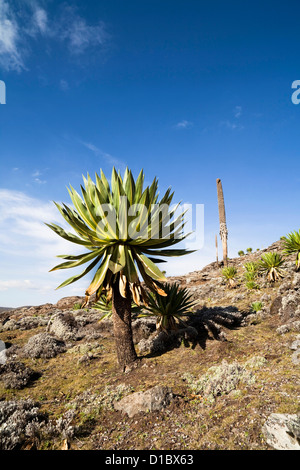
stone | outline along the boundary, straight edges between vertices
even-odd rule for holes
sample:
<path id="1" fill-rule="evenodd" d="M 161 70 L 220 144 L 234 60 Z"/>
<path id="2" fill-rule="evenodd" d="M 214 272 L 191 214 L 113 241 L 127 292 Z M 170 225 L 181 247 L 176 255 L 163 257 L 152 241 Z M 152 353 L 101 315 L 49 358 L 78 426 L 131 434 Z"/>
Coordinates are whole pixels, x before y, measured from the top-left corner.
<path id="1" fill-rule="evenodd" d="M 6 349 L 5 349 L 1 351 L 0 352 L 0 365 L 4 365 L 6 363 L 7 359 L 6 353 Z"/>
<path id="2" fill-rule="evenodd" d="M 295 321 L 282 325 L 276 329 L 277 334 L 284 334 L 290 331 L 296 331 L 296 332 L 300 331 L 300 321 Z"/>
<path id="3" fill-rule="evenodd" d="M 132 322 L 132 330 L 134 343 L 137 343 L 143 339 L 148 339 L 152 333 L 156 330 L 156 324 L 155 319 L 147 318 L 138 318 Z"/>
<path id="4" fill-rule="evenodd" d="M 4 365 L 5 364 L 7 359 L 6 354 L 6 346 L 4 342 L 0 340 L 0 365 Z"/>
<path id="5" fill-rule="evenodd" d="M 161 354 L 168 350 L 173 348 L 180 347 L 182 341 L 187 342 L 194 342 L 198 336 L 198 332 L 196 328 L 189 326 L 190 327 L 183 328 L 173 331 L 167 333 L 163 331 L 159 332 L 154 332 L 150 337 L 146 339 L 142 339 L 137 345 L 138 349 L 141 354 L 150 353 Z"/>
<path id="6" fill-rule="evenodd" d="M 146 412 L 159 411 L 169 405 L 173 397 L 173 393 L 171 391 L 168 387 L 158 385 L 144 392 L 136 392 L 129 395 L 125 397 L 119 401 L 114 403 L 114 408 L 125 413 L 130 417 L 132 417 L 141 412 Z"/>
<path id="7" fill-rule="evenodd" d="M 45 358 L 47 359 L 55 357 L 58 353 L 62 353 L 66 350 L 65 343 L 61 341 L 46 333 L 41 333 L 31 337 L 27 343 L 23 348 L 22 355 L 26 357 L 33 358 Z"/>
<path id="8" fill-rule="evenodd" d="M 27 386 L 30 381 L 37 375 L 31 368 L 27 367 L 22 363 L 17 361 L 13 361 L 9 360 L 11 361 L 7 361 L 5 365 L 0 365 L 0 380 L 4 383 L 5 388 L 12 389 L 21 389 Z"/>
<path id="9" fill-rule="evenodd" d="M 294 340 L 290 346 L 290 349 L 295 350 L 299 349 L 300 347 L 300 335 L 297 335 L 295 340 Z"/>
<path id="10" fill-rule="evenodd" d="M 74 316 L 69 311 L 65 313 L 59 313 L 54 315 L 49 321 L 47 330 L 57 338 L 61 340 L 70 340 L 75 341 L 78 337 L 78 325 L 76 321 Z"/>
<path id="11" fill-rule="evenodd" d="M 29 399 L 28 400 L 12 401 L 4 401 L 0 402 L 0 450 L 14 450 L 19 448 L 21 444 L 23 444 L 25 438 L 35 437 L 43 424 L 46 416 L 39 411 L 40 405 Z"/>
<path id="12" fill-rule="evenodd" d="M 300 289 L 300 273 L 298 272 L 296 273 L 295 273 L 292 284 L 295 290 L 296 289 Z"/>
<path id="13" fill-rule="evenodd" d="M 262 429 L 266 439 L 267 443 L 272 447 L 277 450 L 300 450 L 300 415 L 292 414 L 278 414 L 274 413 L 269 416 Z"/>
<path id="14" fill-rule="evenodd" d="M 67 309 L 71 309 L 73 308 L 75 304 L 82 304 L 84 300 L 84 297 L 76 296 L 72 296 L 68 297 L 65 297 L 59 300 L 56 304 L 56 308 L 63 310 Z"/>
<path id="15" fill-rule="evenodd" d="M 270 314 L 273 315 L 277 315 L 279 312 L 282 306 L 282 298 L 281 296 L 277 296 L 272 302 L 270 308 Z"/>
<path id="16" fill-rule="evenodd" d="M 286 322 L 296 319 L 294 318 L 300 317 L 299 304 L 300 306 L 300 291 L 294 291 L 290 290 L 286 295 L 282 297 L 282 304 L 279 313 L 285 323 Z"/>
<path id="17" fill-rule="evenodd" d="M 292 354 L 291 359 L 292 363 L 295 365 L 300 365 L 300 349 L 298 349 Z"/>

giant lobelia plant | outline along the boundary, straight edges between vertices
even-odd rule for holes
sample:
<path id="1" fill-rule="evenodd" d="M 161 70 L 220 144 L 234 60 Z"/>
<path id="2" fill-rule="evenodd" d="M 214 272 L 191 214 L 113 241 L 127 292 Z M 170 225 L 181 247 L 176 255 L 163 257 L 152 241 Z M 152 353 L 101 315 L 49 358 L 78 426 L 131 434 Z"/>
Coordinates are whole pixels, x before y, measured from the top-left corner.
<path id="1" fill-rule="evenodd" d="M 78 280 L 93 270 L 95 271 L 92 281 L 86 291 L 85 306 L 89 303 L 90 296 L 95 293 L 97 301 L 103 292 L 112 302 L 112 318 L 118 361 L 122 368 L 138 360 L 132 339 L 131 308 L 132 299 L 138 306 L 146 301 L 147 297 L 142 282 L 151 291 L 166 296 L 161 283 L 167 280 L 156 264 L 164 261 L 161 257 L 180 256 L 189 253 L 187 250 L 170 248 L 188 236 L 183 234 L 185 211 L 175 218 L 176 211 L 179 205 L 171 208 L 173 194 L 170 187 L 159 201 L 158 182 L 156 177 L 150 186 L 144 187 L 144 174 L 143 169 L 135 182 L 131 171 L 127 169 L 123 177 L 113 168 L 110 185 L 101 169 L 100 177 L 97 173 L 94 183 L 89 174 L 81 187 L 82 196 L 71 186 L 68 190 L 74 207 L 54 203 L 63 217 L 75 233 L 68 232 L 56 224 L 47 224 L 53 231 L 66 240 L 83 246 L 87 251 L 80 255 L 59 255 L 64 261 L 50 271 L 77 267 L 89 262 L 84 271 L 64 281 L 58 288 L 66 286 Z"/>
<path id="2" fill-rule="evenodd" d="M 295 230 L 287 235 L 287 236 L 282 237 L 283 243 L 283 253 L 286 255 L 296 254 L 296 261 L 295 259 L 296 267 L 296 271 L 300 270 L 300 229 L 298 232 Z"/>

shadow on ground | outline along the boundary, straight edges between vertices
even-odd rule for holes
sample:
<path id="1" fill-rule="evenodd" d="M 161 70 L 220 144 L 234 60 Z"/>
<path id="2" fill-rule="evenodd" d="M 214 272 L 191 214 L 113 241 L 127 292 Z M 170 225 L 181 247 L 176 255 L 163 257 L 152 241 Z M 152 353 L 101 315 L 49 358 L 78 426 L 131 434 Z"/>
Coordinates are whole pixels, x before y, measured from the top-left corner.
<path id="1" fill-rule="evenodd" d="M 226 330 L 233 330 L 242 326 L 245 318 L 249 312 L 242 312 L 233 306 L 227 306 L 225 307 L 204 307 L 193 314 L 185 321 L 185 326 L 177 330 L 168 333 L 162 332 L 154 335 L 148 341 L 146 346 L 150 347 L 150 352 L 144 356 L 149 358 L 159 356 L 166 352 L 181 346 L 190 347 L 194 349 L 198 344 L 204 351 L 206 347 L 207 340 L 227 341 Z"/>

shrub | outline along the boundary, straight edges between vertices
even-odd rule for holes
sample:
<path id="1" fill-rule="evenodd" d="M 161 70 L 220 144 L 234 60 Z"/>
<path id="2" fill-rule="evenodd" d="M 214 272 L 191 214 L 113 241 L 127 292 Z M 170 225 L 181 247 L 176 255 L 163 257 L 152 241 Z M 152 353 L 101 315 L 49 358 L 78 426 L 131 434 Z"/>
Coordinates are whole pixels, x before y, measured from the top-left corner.
<path id="1" fill-rule="evenodd" d="M 268 282 L 274 282 L 278 280 L 284 276 L 284 270 L 282 267 L 284 260 L 282 256 L 278 253 L 270 252 L 262 256 L 259 265 L 259 271 L 267 276 Z"/>
<path id="2" fill-rule="evenodd" d="M 149 293 L 147 297 L 147 304 L 145 307 L 145 311 L 139 315 L 139 317 L 156 316 L 157 320 L 157 330 L 167 332 L 170 330 L 176 330 L 180 324 L 185 325 L 181 318 L 191 314 L 194 303 L 191 298 L 191 295 L 187 288 L 182 288 L 177 284 L 165 284 L 163 288 L 167 296 L 162 296 L 157 293 Z"/>
<path id="3" fill-rule="evenodd" d="M 231 266 L 232 267 L 227 267 L 222 270 L 222 275 L 228 282 L 230 288 L 232 288 L 236 286 L 236 282 L 235 279 L 237 274 L 237 270 L 236 268 Z"/>
<path id="4" fill-rule="evenodd" d="M 246 281 L 246 285 L 247 289 L 251 290 L 260 289 L 260 287 L 255 281 L 251 280 L 247 282 Z"/>
<path id="5" fill-rule="evenodd" d="M 244 268 L 245 268 L 247 272 L 252 272 L 256 273 L 258 270 L 258 263 L 254 262 L 247 262 L 244 264 Z"/>
<path id="6" fill-rule="evenodd" d="M 262 310 L 263 306 L 262 302 L 258 301 L 251 303 L 251 311 L 253 312 L 257 312 L 261 310 Z"/>
<path id="7" fill-rule="evenodd" d="M 300 229 L 299 232 L 295 231 L 289 234 L 285 237 L 280 237 L 283 241 L 283 253 L 287 255 L 294 254 L 296 254 L 296 270 L 300 270 Z"/>

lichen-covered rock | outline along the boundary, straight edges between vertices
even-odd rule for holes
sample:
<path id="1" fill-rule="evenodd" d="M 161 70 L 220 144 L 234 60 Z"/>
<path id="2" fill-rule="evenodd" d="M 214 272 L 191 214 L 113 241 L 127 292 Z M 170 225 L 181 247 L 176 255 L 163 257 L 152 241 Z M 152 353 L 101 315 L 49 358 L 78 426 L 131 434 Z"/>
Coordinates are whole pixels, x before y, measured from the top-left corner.
<path id="1" fill-rule="evenodd" d="M 189 326 L 189 327 L 180 329 L 173 331 L 167 333 L 163 331 L 158 333 L 158 332 L 153 333 L 148 339 L 143 339 L 137 344 L 138 349 L 141 354 L 149 353 L 153 353 L 160 354 L 172 348 L 179 347 L 183 341 L 187 343 L 193 343 L 196 339 L 198 335 L 198 331 L 193 327 Z"/>
<path id="2" fill-rule="evenodd" d="M 169 405 L 173 396 L 172 391 L 167 387 L 158 385 L 144 392 L 136 392 L 125 397 L 119 401 L 114 403 L 114 408 L 118 410 L 128 414 L 129 417 L 132 417 L 138 413 L 142 412 L 146 412 L 159 411 Z"/>
<path id="3" fill-rule="evenodd" d="M 46 416 L 39 411 L 39 405 L 31 400 L 22 400 L 20 401 L 0 401 L 0 450 L 14 450 L 19 448 L 23 443 L 25 438 L 35 438 L 45 423 Z"/>
<path id="4" fill-rule="evenodd" d="M 6 352 L 6 346 L 4 342 L 0 340 L 0 365 L 4 365 L 5 364 L 7 359 Z"/>
<path id="5" fill-rule="evenodd" d="M 139 318 L 141 319 L 137 319 L 132 322 L 132 327 L 133 337 L 134 343 L 137 343 L 143 339 L 145 339 L 149 338 L 152 333 L 156 330 L 156 324 L 155 319 L 147 318 Z"/>
<path id="6" fill-rule="evenodd" d="M 299 288 L 300 290 L 300 273 L 298 272 L 294 274 L 293 283 L 292 281 L 293 288 L 298 290 Z"/>
<path id="7" fill-rule="evenodd" d="M 0 332 L 10 331 L 18 329 L 23 330 L 29 330 L 42 326 L 46 326 L 49 320 L 49 317 L 41 316 L 25 316 L 24 318 L 16 319 L 12 318 L 5 321 L 1 324 L 0 325 Z"/>
<path id="8" fill-rule="evenodd" d="M 300 415 L 292 414 L 280 414 L 274 413 L 269 416 L 262 429 L 266 439 L 267 443 L 272 447 L 277 450 L 300 450 Z"/>
<path id="9" fill-rule="evenodd" d="M 21 389 L 27 386 L 28 383 L 36 377 L 37 377 L 37 373 L 32 370 L 31 368 L 27 367 L 22 363 L 18 361 L 8 360 L 4 365 L 0 365 L 0 379 L 3 383 L 6 388 L 11 389 Z"/>
<path id="10" fill-rule="evenodd" d="M 59 313 L 53 316 L 50 320 L 47 328 L 48 332 L 52 334 L 57 338 L 64 341 L 68 340 L 75 341 L 78 337 L 78 325 L 73 314 L 69 312 L 64 313 Z"/>
<path id="11" fill-rule="evenodd" d="M 56 355 L 65 351 L 66 350 L 65 343 L 61 340 L 59 340 L 50 335 L 46 333 L 40 333 L 33 336 L 28 340 L 27 344 L 23 347 L 22 354 L 23 356 L 33 358 L 45 358 L 47 359 L 55 357 Z"/>
<path id="12" fill-rule="evenodd" d="M 66 411 L 58 420 L 52 421 L 48 419 L 48 414 L 40 412 L 40 404 L 29 399 L 17 401 L 0 401 L 0 450 L 18 450 L 23 448 L 21 447 L 27 443 L 32 445 L 38 442 L 43 437 L 52 441 L 55 438 L 71 439 L 77 429 L 72 424 L 75 412 L 71 410 Z"/>
<path id="13" fill-rule="evenodd" d="M 279 311 L 279 314 L 284 322 L 292 321 L 298 318 L 300 318 L 300 291 L 288 291 L 287 295 L 283 296 L 282 299 L 282 303 L 281 307 Z"/>
<path id="14" fill-rule="evenodd" d="M 279 312 L 282 306 L 282 296 L 277 296 L 272 302 L 270 308 L 270 313 L 271 315 L 275 315 L 279 314 Z"/>
<path id="15" fill-rule="evenodd" d="M 297 332 L 300 331 L 300 321 L 293 321 L 286 324 L 282 325 L 276 329 L 277 334 L 281 335 L 290 332 L 288 331 L 293 331 Z"/>

